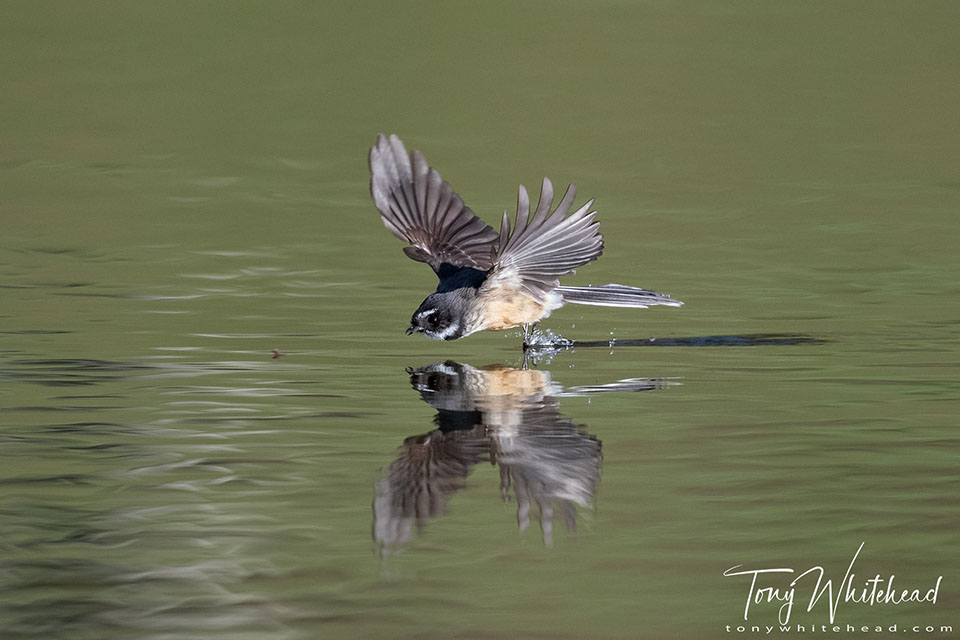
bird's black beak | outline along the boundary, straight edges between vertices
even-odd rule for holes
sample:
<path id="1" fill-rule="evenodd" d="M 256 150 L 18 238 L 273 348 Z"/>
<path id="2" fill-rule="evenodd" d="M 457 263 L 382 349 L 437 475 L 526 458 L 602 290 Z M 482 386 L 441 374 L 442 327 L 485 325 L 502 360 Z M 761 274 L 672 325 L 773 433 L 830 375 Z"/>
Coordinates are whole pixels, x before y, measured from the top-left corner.
<path id="1" fill-rule="evenodd" d="M 405 331 L 406 335 L 410 335 L 417 332 L 417 328 L 413 326 L 409 326 Z"/>

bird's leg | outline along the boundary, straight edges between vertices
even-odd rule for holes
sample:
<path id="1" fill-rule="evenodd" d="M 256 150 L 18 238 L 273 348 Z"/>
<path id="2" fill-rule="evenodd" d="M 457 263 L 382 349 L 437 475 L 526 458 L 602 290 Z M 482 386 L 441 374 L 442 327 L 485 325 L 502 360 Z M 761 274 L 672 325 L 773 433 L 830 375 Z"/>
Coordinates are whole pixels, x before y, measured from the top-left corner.
<path id="1" fill-rule="evenodd" d="M 535 330 L 538 323 L 534 322 L 529 324 L 522 324 L 523 334 L 523 349 L 525 350 L 532 346 L 531 341 L 534 335 Z"/>
<path id="2" fill-rule="evenodd" d="M 525 344 L 531 344 L 531 341 L 534 337 L 536 328 L 538 323 L 534 322 L 524 326 L 525 332 Z"/>

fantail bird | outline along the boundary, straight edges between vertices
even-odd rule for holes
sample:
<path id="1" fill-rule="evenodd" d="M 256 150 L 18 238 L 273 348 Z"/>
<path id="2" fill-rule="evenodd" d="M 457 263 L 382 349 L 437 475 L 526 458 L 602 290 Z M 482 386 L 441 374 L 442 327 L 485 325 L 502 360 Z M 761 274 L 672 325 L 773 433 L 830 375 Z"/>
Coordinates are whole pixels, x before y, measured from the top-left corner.
<path id="1" fill-rule="evenodd" d="M 549 179 L 544 178 L 538 205 L 531 219 L 528 192 L 520 185 L 515 225 L 512 229 L 505 210 L 499 233 L 476 216 L 418 150 L 409 154 L 397 135 L 379 136 L 370 151 L 371 193 L 384 225 L 396 236 L 410 244 L 403 251 L 412 259 L 430 264 L 440 280 L 436 290 L 424 300 L 413 315 L 406 334 L 421 333 L 433 339 L 455 340 L 482 330 L 500 330 L 523 326 L 525 341 L 530 327 L 567 302 L 588 305 L 640 308 L 656 305 L 680 306 L 684 303 L 662 293 L 616 284 L 600 286 L 560 286 L 558 279 L 602 255 L 603 245 L 591 200 L 570 214 L 576 190 L 572 183 L 552 214 L 553 186 Z"/>

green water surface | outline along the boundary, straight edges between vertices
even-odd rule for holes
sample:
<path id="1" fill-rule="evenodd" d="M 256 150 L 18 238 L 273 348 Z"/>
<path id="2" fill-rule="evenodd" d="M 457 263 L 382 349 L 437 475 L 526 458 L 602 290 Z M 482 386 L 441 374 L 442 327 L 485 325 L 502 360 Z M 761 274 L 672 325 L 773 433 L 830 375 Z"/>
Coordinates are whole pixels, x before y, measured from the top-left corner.
<path id="1" fill-rule="evenodd" d="M 960 6 L 953 2 L 521 2 L 115 3 L 4 2 L 0 23 L 0 638 L 84 639 L 545 638 L 755 638 L 748 625 L 775 625 L 779 604 L 754 604 L 743 621 L 749 578 L 722 576 L 729 567 L 823 569 L 839 584 L 861 542 L 853 583 L 896 574 L 897 587 L 927 591 L 942 577 L 936 604 L 839 604 L 836 635 L 895 635 L 846 631 L 846 625 L 899 626 L 897 635 L 955 637 L 960 626 L 960 440 L 957 432 L 960 350 L 960 119 Z M 515 331 L 440 343 L 403 335 L 411 313 L 436 284 L 430 269 L 406 259 L 369 201 L 366 153 L 378 132 L 394 132 L 426 155 L 479 215 L 492 223 L 515 204 L 517 184 L 577 182 L 580 202 L 595 196 L 606 252 L 565 284 L 620 282 L 668 292 L 687 305 L 638 311 L 568 306 L 544 324 L 566 337 L 598 343 L 523 364 Z M 790 623 L 830 625 L 826 600 L 805 611 L 814 580 L 799 584 Z M 472 416 L 469 429 L 453 429 L 440 397 Z M 806 337 L 764 345 L 735 338 L 759 334 Z"/>

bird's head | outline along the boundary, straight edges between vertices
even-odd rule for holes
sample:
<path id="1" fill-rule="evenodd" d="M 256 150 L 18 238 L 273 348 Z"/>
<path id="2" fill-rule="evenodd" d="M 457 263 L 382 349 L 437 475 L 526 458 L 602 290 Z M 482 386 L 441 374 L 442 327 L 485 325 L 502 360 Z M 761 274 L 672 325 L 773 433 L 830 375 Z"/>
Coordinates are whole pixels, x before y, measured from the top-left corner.
<path id="1" fill-rule="evenodd" d="M 421 333 L 432 339 L 441 340 L 451 340 L 459 338 L 464 336 L 461 307 L 462 301 L 452 295 L 434 293 L 425 299 L 411 318 L 411 326 L 405 331 L 409 335 L 415 333 Z"/>

